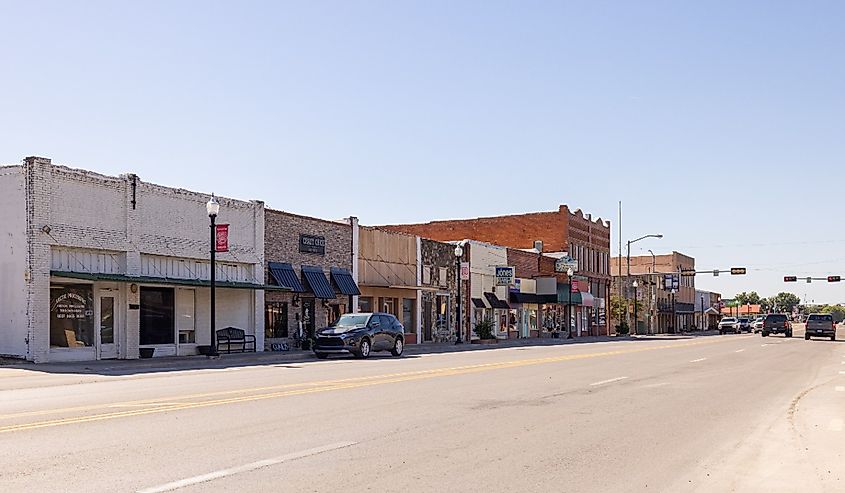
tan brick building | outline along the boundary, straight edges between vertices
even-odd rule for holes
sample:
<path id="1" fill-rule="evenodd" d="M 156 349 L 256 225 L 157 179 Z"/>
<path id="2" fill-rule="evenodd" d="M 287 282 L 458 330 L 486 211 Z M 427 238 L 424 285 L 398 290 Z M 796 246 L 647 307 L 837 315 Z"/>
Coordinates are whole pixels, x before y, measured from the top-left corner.
<path id="1" fill-rule="evenodd" d="M 627 277 L 627 257 L 611 259 L 611 271 L 616 281 L 615 285 L 620 287 L 630 300 L 634 298 L 632 284 L 636 279 L 638 286 L 636 291 L 641 307 L 638 313 L 640 326 L 653 333 L 671 333 L 680 330 L 688 330 L 695 326 L 695 276 L 680 276 L 680 272 L 695 269 L 695 258 L 673 251 L 671 254 L 659 255 L 631 256 L 630 261 L 630 269 L 631 277 Z M 675 274 L 679 276 L 678 288 L 675 293 L 665 287 L 665 274 Z M 622 274 L 619 278 L 620 266 Z"/>

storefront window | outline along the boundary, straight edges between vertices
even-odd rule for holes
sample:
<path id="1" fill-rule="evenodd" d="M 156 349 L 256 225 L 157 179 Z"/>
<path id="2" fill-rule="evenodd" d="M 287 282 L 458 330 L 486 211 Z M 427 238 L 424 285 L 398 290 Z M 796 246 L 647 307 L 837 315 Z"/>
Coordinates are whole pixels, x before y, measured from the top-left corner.
<path id="1" fill-rule="evenodd" d="M 265 337 L 270 338 L 285 338 L 289 336 L 288 319 L 288 304 L 285 302 L 265 302 Z"/>
<path id="2" fill-rule="evenodd" d="M 437 329 L 438 333 L 443 333 L 448 331 L 449 325 L 449 297 L 442 295 L 436 295 L 436 310 L 437 308 L 436 319 Z"/>
<path id="3" fill-rule="evenodd" d="M 174 294 L 174 288 L 141 287 L 140 292 L 140 345 L 174 344 L 175 311 Z"/>
<path id="4" fill-rule="evenodd" d="M 369 313 L 373 312 L 373 297 L 359 297 L 359 312 L 365 313 Z"/>
<path id="5" fill-rule="evenodd" d="M 50 289 L 50 346 L 55 347 L 64 347 L 71 348 L 92 347 L 94 343 L 94 326 L 93 289 L 92 285 L 63 285 L 51 284 Z"/>

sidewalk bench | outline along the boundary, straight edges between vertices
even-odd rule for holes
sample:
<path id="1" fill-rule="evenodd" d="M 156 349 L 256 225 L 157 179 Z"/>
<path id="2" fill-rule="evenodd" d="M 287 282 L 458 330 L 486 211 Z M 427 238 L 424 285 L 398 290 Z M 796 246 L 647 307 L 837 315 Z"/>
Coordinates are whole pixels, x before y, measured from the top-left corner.
<path id="1" fill-rule="evenodd" d="M 256 340 L 254 335 L 245 334 L 244 330 L 233 327 L 228 327 L 216 331 L 217 341 L 217 351 L 220 352 L 232 353 L 233 351 L 240 352 L 248 352 L 246 351 L 256 352 Z"/>

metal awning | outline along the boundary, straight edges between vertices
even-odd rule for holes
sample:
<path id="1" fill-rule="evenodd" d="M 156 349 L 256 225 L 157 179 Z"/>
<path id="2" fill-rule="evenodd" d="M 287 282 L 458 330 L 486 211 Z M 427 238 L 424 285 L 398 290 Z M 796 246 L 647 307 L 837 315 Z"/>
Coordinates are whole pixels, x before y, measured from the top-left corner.
<path id="1" fill-rule="evenodd" d="M 318 298 L 325 299 L 334 299 L 336 296 L 335 292 L 325 275 L 321 267 L 303 265 L 301 268 L 305 283 L 310 291 Z"/>
<path id="2" fill-rule="evenodd" d="M 490 307 L 486 305 L 483 299 L 477 298 L 472 298 L 472 302 L 475 308 L 480 309 L 490 308 Z"/>
<path id="3" fill-rule="evenodd" d="M 272 280 L 274 281 L 276 285 L 284 287 L 294 292 L 298 292 L 300 293 L 305 291 L 295 271 L 290 263 L 269 262 L 268 269 Z"/>
<path id="4" fill-rule="evenodd" d="M 145 276 L 130 276 L 119 274 L 85 273 L 62 271 L 51 271 L 51 276 L 64 278 L 97 281 L 126 282 L 140 284 L 162 284 L 199 287 L 210 287 L 210 280 L 194 279 L 164 278 Z M 216 281 L 215 286 L 219 288 L 242 289 L 268 290 L 275 291 L 290 291 L 287 287 L 240 282 Z"/>
<path id="5" fill-rule="evenodd" d="M 331 278 L 334 282 L 340 292 L 345 295 L 361 295 L 360 291 L 351 274 L 347 269 L 332 267 L 330 271 Z"/>
<path id="6" fill-rule="evenodd" d="M 503 309 L 508 310 L 511 308 L 506 301 L 501 300 L 497 297 L 495 293 L 489 292 L 484 292 L 484 296 L 492 309 Z"/>
<path id="7" fill-rule="evenodd" d="M 557 303 L 557 295 L 541 295 L 533 293 L 524 293 L 510 292 L 509 297 L 510 303 L 521 304 L 552 304 Z"/>

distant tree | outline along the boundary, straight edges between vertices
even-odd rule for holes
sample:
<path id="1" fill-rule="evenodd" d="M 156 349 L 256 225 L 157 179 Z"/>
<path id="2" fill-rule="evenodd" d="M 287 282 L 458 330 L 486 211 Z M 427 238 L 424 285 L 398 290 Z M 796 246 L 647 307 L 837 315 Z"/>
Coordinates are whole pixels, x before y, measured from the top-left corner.
<path id="1" fill-rule="evenodd" d="M 773 309 L 783 313 L 792 311 L 796 306 L 800 304 L 800 298 L 794 294 L 786 292 L 782 292 L 770 299 L 773 305 Z"/>
<path id="2" fill-rule="evenodd" d="M 762 299 L 756 291 L 753 291 L 749 293 L 744 292 L 737 294 L 734 299 L 736 300 L 739 305 L 754 305 L 761 304 Z"/>
<path id="3" fill-rule="evenodd" d="M 837 305 L 823 305 L 816 310 L 822 313 L 827 313 L 831 314 L 835 323 L 839 323 L 845 320 L 845 307 Z"/>

